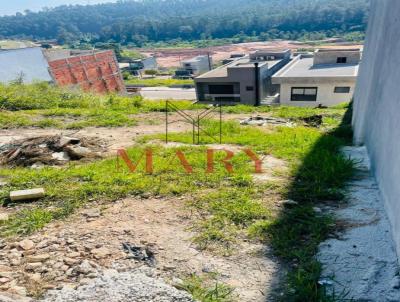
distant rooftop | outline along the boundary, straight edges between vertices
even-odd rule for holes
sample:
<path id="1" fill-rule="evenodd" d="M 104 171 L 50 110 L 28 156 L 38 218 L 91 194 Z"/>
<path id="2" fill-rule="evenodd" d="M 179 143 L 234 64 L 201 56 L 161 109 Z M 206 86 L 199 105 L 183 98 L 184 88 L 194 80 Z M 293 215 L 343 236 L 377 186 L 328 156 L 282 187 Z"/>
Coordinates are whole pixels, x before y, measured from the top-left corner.
<path id="1" fill-rule="evenodd" d="M 206 55 L 201 55 L 199 56 L 198 56 L 188 59 L 182 61 L 182 63 L 187 63 L 196 62 L 207 59 L 208 61 L 208 56 Z"/>
<path id="2" fill-rule="evenodd" d="M 271 68 L 281 61 L 281 59 L 277 60 L 264 61 L 252 60 L 248 57 L 244 57 L 227 64 L 219 67 L 208 72 L 202 75 L 197 77 L 198 78 L 219 78 L 227 77 L 228 75 L 228 69 L 241 68 L 250 68 L 254 67 L 254 63 L 259 63 L 259 67 L 264 67 L 268 65 L 268 68 Z"/>
<path id="3" fill-rule="evenodd" d="M 273 76 L 274 79 L 279 78 L 309 78 L 318 77 L 322 78 L 341 77 L 357 77 L 359 64 L 326 64 L 314 65 L 314 58 L 306 57 L 301 56 L 296 57 L 293 62 L 278 72 Z"/>

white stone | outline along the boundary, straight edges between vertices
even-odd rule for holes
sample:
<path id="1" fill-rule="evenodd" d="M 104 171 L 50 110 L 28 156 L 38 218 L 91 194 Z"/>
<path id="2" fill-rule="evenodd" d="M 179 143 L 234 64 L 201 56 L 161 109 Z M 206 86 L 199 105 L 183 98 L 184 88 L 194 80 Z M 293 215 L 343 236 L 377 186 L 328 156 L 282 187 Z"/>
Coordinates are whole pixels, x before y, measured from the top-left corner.
<path id="1" fill-rule="evenodd" d="M 24 250 L 31 250 L 34 246 L 34 242 L 28 239 L 25 239 L 18 243 L 18 246 Z"/>

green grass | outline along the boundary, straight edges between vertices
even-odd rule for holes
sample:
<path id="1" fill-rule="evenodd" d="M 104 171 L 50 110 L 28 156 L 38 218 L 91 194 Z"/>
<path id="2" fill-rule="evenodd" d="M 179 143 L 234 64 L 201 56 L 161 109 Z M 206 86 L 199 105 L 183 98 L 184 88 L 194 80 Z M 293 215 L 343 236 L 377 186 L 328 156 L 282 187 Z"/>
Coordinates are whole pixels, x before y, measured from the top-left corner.
<path id="1" fill-rule="evenodd" d="M 316 213 L 312 208 L 322 202 L 338 203 L 343 199 L 345 192 L 345 183 L 353 174 L 353 162 L 340 154 L 340 147 L 351 143 L 352 134 L 348 115 L 350 107 L 345 116 L 335 113 L 332 117 L 337 127 L 328 131 L 324 129 L 310 128 L 301 126 L 293 128 L 279 127 L 273 132 L 264 132 L 260 128 L 242 127 L 233 122 L 223 123 L 224 143 L 247 146 L 264 154 L 269 154 L 287 161 L 290 167 L 290 182 L 281 186 L 263 188 L 250 183 L 244 185 L 244 188 L 229 188 L 214 194 L 208 194 L 197 204 L 204 220 L 197 230 L 199 234 L 195 239 L 205 246 L 217 242 L 226 246 L 237 239 L 239 230 L 245 230 L 250 237 L 268 241 L 279 256 L 287 262 L 290 267 L 285 294 L 280 300 L 285 301 L 336 301 L 337 297 L 327 295 L 323 287 L 319 286 L 318 282 L 321 272 L 321 266 L 315 258 L 319 243 L 328 237 L 335 227 L 334 219 L 328 215 Z M 261 198 L 263 189 L 280 194 L 282 199 L 293 199 L 299 203 L 295 206 L 288 206 L 278 214 L 270 213 L 267 208 L 262 208 Z M 206 121 L 204 126 L 209 133 L 217 134 L 218 128 L 216 122 Z M 171 140 L 188 143 L 192 141 L 189 134 L 170 136 Z M 293 116 L 301 116 L 310 110 L 291 108 L 290 110 L 296 112 Z M 204 138 L 202 143 L 211 143 L 212 139 Z M 327 109 L 326 111 L 339 110 L 343 108 Z M 325 109 L 319 109 L 323 114 Z M 235 203 L 240 200 L 240 205 Z"/>
<path id="2" fill-rule="evenodd" d="M 138 78 L 131 78 L 133 79 L 126 80 L 125 83 L 129 85 L 140 85 L 148 87 L 156 87 L 165 86 L 167 87 L 177 85 L 194 85 L 194 81 L 191 79 L 175 79 L 169 78 L 171 79 L 153 78 L 140 79 Z"/>
<path id="3" fill-rule="evenodd" d="M 28 85 L 4 85 L 0 84 L 0 128 L 4 129 L 9 128 L 31 127 L 48 128 L 73 129 L 80 129 L 86 127 L 114 127 L 131 126 L 137 124 L 134 115 L 139 113 L 160 112 L 165 110 L 165 102 L 161 101 L 149 101 L 137 96 L 133 97 L 127 97 L 115 95 L 106 95 L 102 96 L 76 91 L 69 91 L 42 83 Z M 172 101 L 174 105 L 181 109 L 201 108 L 201 106 L 192 106 L 192 102 L 188 101 Z"/>
<path id="4" fill-rule="evenodd" d="M 196 301 L 205 302 L 231 302 L 235 300 L 233 296 L 233 288 L 222 283 L 217 281 L 216 279 L 209 275 L 200 276 L 192 275 L 184 280 L 183 284 L 178 287 L 183 290 L 185 290 L 191 294 Z"/>
<path id="5" fill-rule="evenodd" d="M 155 175 L 148 175 L 142 172 L 128 173 L 127 169 L 116 170 L 116 160 L 111 158 L 87 164 L 77 165 L 72 164 L 63 168 L 46 168 L 42 170 L 34 170 L 26 168 L 0 169 L 0 176 L 10 183 L 0 191 L 0 199 L 3 204 L 9 203 L 8 197 L 9 191 L 31 187 L 44 187 L 47 193 L 45 198 L 26 208 L 18 211 L 1 228 L 2 236 L 24 235 L 37 231 L 52 220 L 64 218 L 80 207 L 93 201 L 111 202 L 128 196 L 139 196 L 148 193 L 159 196 L 188 196 L 188 205 L 199 219 L 193 223 L 193 230 L 197 233 L 193 239 L 199 247 L 205 249 L 231 252 L 237 241 L 246 238 L 268 242 L 289 267 L 286 291 L 282 301 L 334 301 L 333 297 L 327 296 L 318 284 L 321 268 L 315 257 L 318 245 L 335 227 L 333 218 L 313 211 L 313 207 L 322 202 L 338 203 L 344 197 L 346 183 L 353 173 L 353 163 L 340 153 L 340 147 L 351 142 L 351 131 L 347 115 L 342 119 L 347 107 L 341 106 L 336 108 L 322 109 L 261 107 L 257 109 L 275 116 L 296 120 L 317 114 L 324 116 L 321 128 L 300 126 L 294 127 L 278 127 L 266 130 L 260 127 L 241 126 L 236 122 L 223 122 L 223 142 L 250 148 L 262 155 L 270 155 L 284 160 L 289 168 L 286 182 L 257 184 L 252 177 L 252 163 L 244 154 L 236 155 L 233 160 L 235 173 L 230 175 L 219 163 L 214 174 L 209 174 L 204 171 L 206 164 L 205 147 L 186 146 L 184 150 L 188 160 L 194 166 L 194 174 L 187 175 L 174 156 L 174 149 L 155 145 Z M 151 102 L 114 96 L 98 97 L 67 93 L 64 100 L 60 91 L 36 103 L 26 91 L 19 92 L 15 87 L 6 88 L 7 94 L 0 88 L 0 104 L 6 111 L 0 112 L 11 122 L 23 125 L 40 114 L 48 119 L 68 116 L 77 118 L 95 116 L 106 112 L 121 113 L 122 123 L 124 114 L 165 110 L 163 102 Z M 272 208 L 271 203 L 277 199 L 292 199 L 298 201 L 298 205 L 287 206 L 281 211 Z M 204 301 L 226 301 L 222 300 L 204 300 L 210 288 L 194 284 L 195 278 L 190 289 Z M 185 143 L 192 143 L 192 133 L 170 134 L 169 140 Z M 217 135 L 220 127 L 216 121 L 206 120 L 201 126 L 210 134 Z M 144 148 L 135 147 L 128 150 L 130 157 L 138 159 Z M 239 106 L 223 109 L 253 112 L 251 108 Z M 165 138 L 161 135 L 143 137 L 142 142 Z M 212 139 L 202 136 L 201 143 L 214 143 Z M 30 86 L 26 88 L 37 93 L 37 88 Z M 224 154 L 218 153 L 217 159 L 222 159 Z M 178 103 L 183 107 L 190 104 Z M 12 121 L 14 114 L 19 118 Z"/>
<path id="6" fill-rule="evenodd" d="M 236 179 L 229 176 L 227 172 L 221 167 L 217 165 L 215 174 L 207 174 L 204 169 L 206 158 L 204 149 L 195 147 L 185 148 L 185 153 L 189 161 L 194 167 L 195 173 L 187 176 L 174 155 L 174 150 L 154 146 L 155 155 L 154 159 L 155 175 L 148 175 L 143 172 L 129 173 L 125 167 L 117 171 L 116 164 L 116 159 L 107 159 L 84 165 L 71 165 L 62 169 L 48 167 L 41 170 L 34 170 L 27 168 L 0 169 L 0 176 L 6 178 L 9 184 L 0 191 L 0 199 L 3 204 L 9 203 L 8 196 L 10 191 L 31 187 L 44 187 L 47 193 L 44 199 L 36 203 L 33 209 L 18 212 L 2 230 L 3 236 L 18 234 L 28 234 L 38 229 L 51 220 L 65 217 L 71 213 L 77 208 L 93 200 L 112 201 L 128 196 L 135 196 L 149 193 L 161 196 L 193 194 L 205 189 L 218 189 L 235 184 Z M 239 156 L 235 161 L 239 175 L 247 175 L 251 168 L 243 157 Z M 129 150 L 130 157 L 137 160 L 144 150 L 137 147 Z M 219 157 L 224 155 L 219 153 Z M 31 219 L 32 215 L 36 218 Z"/>

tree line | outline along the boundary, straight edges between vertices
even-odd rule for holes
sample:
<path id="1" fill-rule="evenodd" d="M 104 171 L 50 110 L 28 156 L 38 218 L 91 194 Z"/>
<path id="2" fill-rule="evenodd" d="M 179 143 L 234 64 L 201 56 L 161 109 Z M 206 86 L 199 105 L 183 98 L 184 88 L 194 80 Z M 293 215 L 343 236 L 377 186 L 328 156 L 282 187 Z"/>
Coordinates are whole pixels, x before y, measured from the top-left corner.
<path id="1" fill-rule="evenodd" d="M 170 0 L 166 1 L 154 0 L 142 0 L 92 5 L 62 6 L 37 12 L 26 11 L 12 16 L 0 17 L 0 38 L 57 39 L 60 44 L 85 43 L 107 43 L 112 42 L 136 46 L 142 46 L 148 43 L 173 40 L 188 41 L 235 38 L 245 40 L 252 37 L 259 40 L 278 39 L 315 39 L 345 35 L 351 39 L 361 39 L 365 30 L 368 13 L 368 0 L 217 0 Z"/>

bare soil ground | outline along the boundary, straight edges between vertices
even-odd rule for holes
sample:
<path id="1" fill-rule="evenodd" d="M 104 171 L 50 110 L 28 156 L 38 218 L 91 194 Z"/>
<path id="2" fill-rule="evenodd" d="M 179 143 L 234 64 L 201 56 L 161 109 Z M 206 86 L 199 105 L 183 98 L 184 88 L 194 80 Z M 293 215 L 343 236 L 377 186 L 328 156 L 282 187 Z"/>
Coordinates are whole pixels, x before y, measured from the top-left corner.
<path id="1" fill-rule="evenodd" d="M 43 129 L 39 128 L 26 128 L 6 129 L 0 130 L 0 145 L 9 143 L 12 141 L 39 136 L 54 135 L 63 135 L 72 136 L 76 135 L 81 137 L 96 138 L 106 142 L 108 154 L 115 154 L 116 150 L 134 145 L 134 140 L 140 136 L 165 133 L 165 113 L 147 113 L 135 115 L 135 119 L 138 121 L 138 125 L 129 127 L 105 128 L 107 127 L 90 127 L 79 130 L 67 130 L 48 128 Z M 182 117 L 177 114 L 171 114 L 169 117 L 169 131 L 174 132 L 184 132 L 192 129 L 192 126 L 186 122 L 182 121 Z M 251 116 L 251 114 L 224 114 L 224 120 L 239 120 Z"/>
<path id="2" fill-rule="evenodd" d="M 240 240 L 229 255 L 224 255 L 218 252 L 201 251 L 192 243 L 194 232 L 190 229 L 199 218 L 185 206 L 187 200 L 193 200 L 192 196 L 147 199 L 144 195 L 142 198 L 127 198 L 111 204 L 92 203 L 66 220 L 51 223 L 38 233 L 24 238 L 16 238 L 0 241 L 0 299 L 2 291 L 22 296 L 39 296 L 48 289 L 58 289 L 64 286 L 72 287 L 87 284 L 103 270 L 109 268 L 125 271 L 147 266 L 145 262 L 133 259 L 123 250 L 123 243 L 150 249 L 155 255 L 154 277 L 160 277 L 170 283 L 175 284 L 191 274 L 217 273 L 219 281 L 232 286 L 238 301 L 273 301 L 271 297 L 280 293 L 279 283 L 285 274 L 285 270 L 277 258 L 273 256 L 268 245 L 247 240 Z M 0 131 L 0 145 L 18 139 L 46 135 L 78 135 L 82 137 L 96 138 L 106 142 L 108 155 L 115 155 L 115 150 L 134 145 L 137 138 L 142 135 L 164 133 L 163 112 L 137 115 L 138 126 L 118 128 L 87 128 L 77 131 L 69 131 L 54 129 L 13 129 Z M 286 169 L 285 162 L 269 156 L 262 160 L 267 173 L 258 175 L 257 182 L 279 180 L 279 172 Z M 181 122 L 178 115 L 172 115 L 169 121 L 176 121 L 169 127 L 174 132 L 191 130 L 191 125 Z M 240 120 L 252 114 L 224 114 L 224 120 Z M 237 146 L 215 145 L 214 148 L 227 148 L 233 150 Z M 280 207 L 274 200 L 268 197 L 272 207 Z M 11 214 L 16 208 L 0 211 L 4 214 Z"/>
<path id="3" fill-rule="evenodd" d="M 271 301 L 266 299 L 276 287 L 282 274 L 278 260 L 273 257 L 268 247 L 259 243 L 242 242 L 231 256 L 226 256 L 200 251 L 193 245 L 191 239 L 193 235 L 190 230 L 192 215 L 184 206 L 185 199 L 191 196 L 178 198 L 162 199 L 124 199 L 112 205 L 91 205 L 90 209 L 85 209 L 64 221 L 50 224 L 43 231 L 26 239 L 33 242 L 33 246 L 25 251 L 21 246 L 20 241 L 10 242 L 1 252 L 2 259 L 1 266 L 3 272 L 7 272 L 19 286 L 27 289 L 30 294 L 38 293 L 44 289 L 57 288 L 82 284 L 95 277 L 94 268 L 117 268 L 123 271 L 139 268 L 146 265 L 144 262 L 127 258 L 127 254 L 123 251 L 122 243 L 129 243 L 136 246 L 148 246 L 155 254 L 155 275 L 175 283 L 177 278 L 183 278 L 189 274 L 218 273 L 221 281 L 234 287 L 240 301 Z M 92 269 L 92 274 L 78 271 L 84 260 L 88 260 Z M 39 272 L 42 277 L 40 283 L 33 281 Z M 24 255 L 23 259 L 17 256 Z M 13 291 L 18 293 L 18 289 Z"/>
<path id="4" fill-rule="evenodd" d="M 159 66 L 167 68 L 176 67 L 180 66 L 180 61 L 200 55 L 207 55 L 208 52 L 212 57 L 214 62 L 218 62 L 223 60 L 229 58 L 231 53 L 248 53 L 257 50 L 280 49 L 290 49 L 294 51 L 300 48 L 349 48 L 360 47 L 361 45 L 342 43 L 326 45 L 319 47 L 304 43 L 289 41 L 272 41 L 268 42 L 256 42 L 236 44 L 203 48 L 193 48 L 171 49 L 144 49 L 139 51 L 145 55 L 155 55 Z"/>

